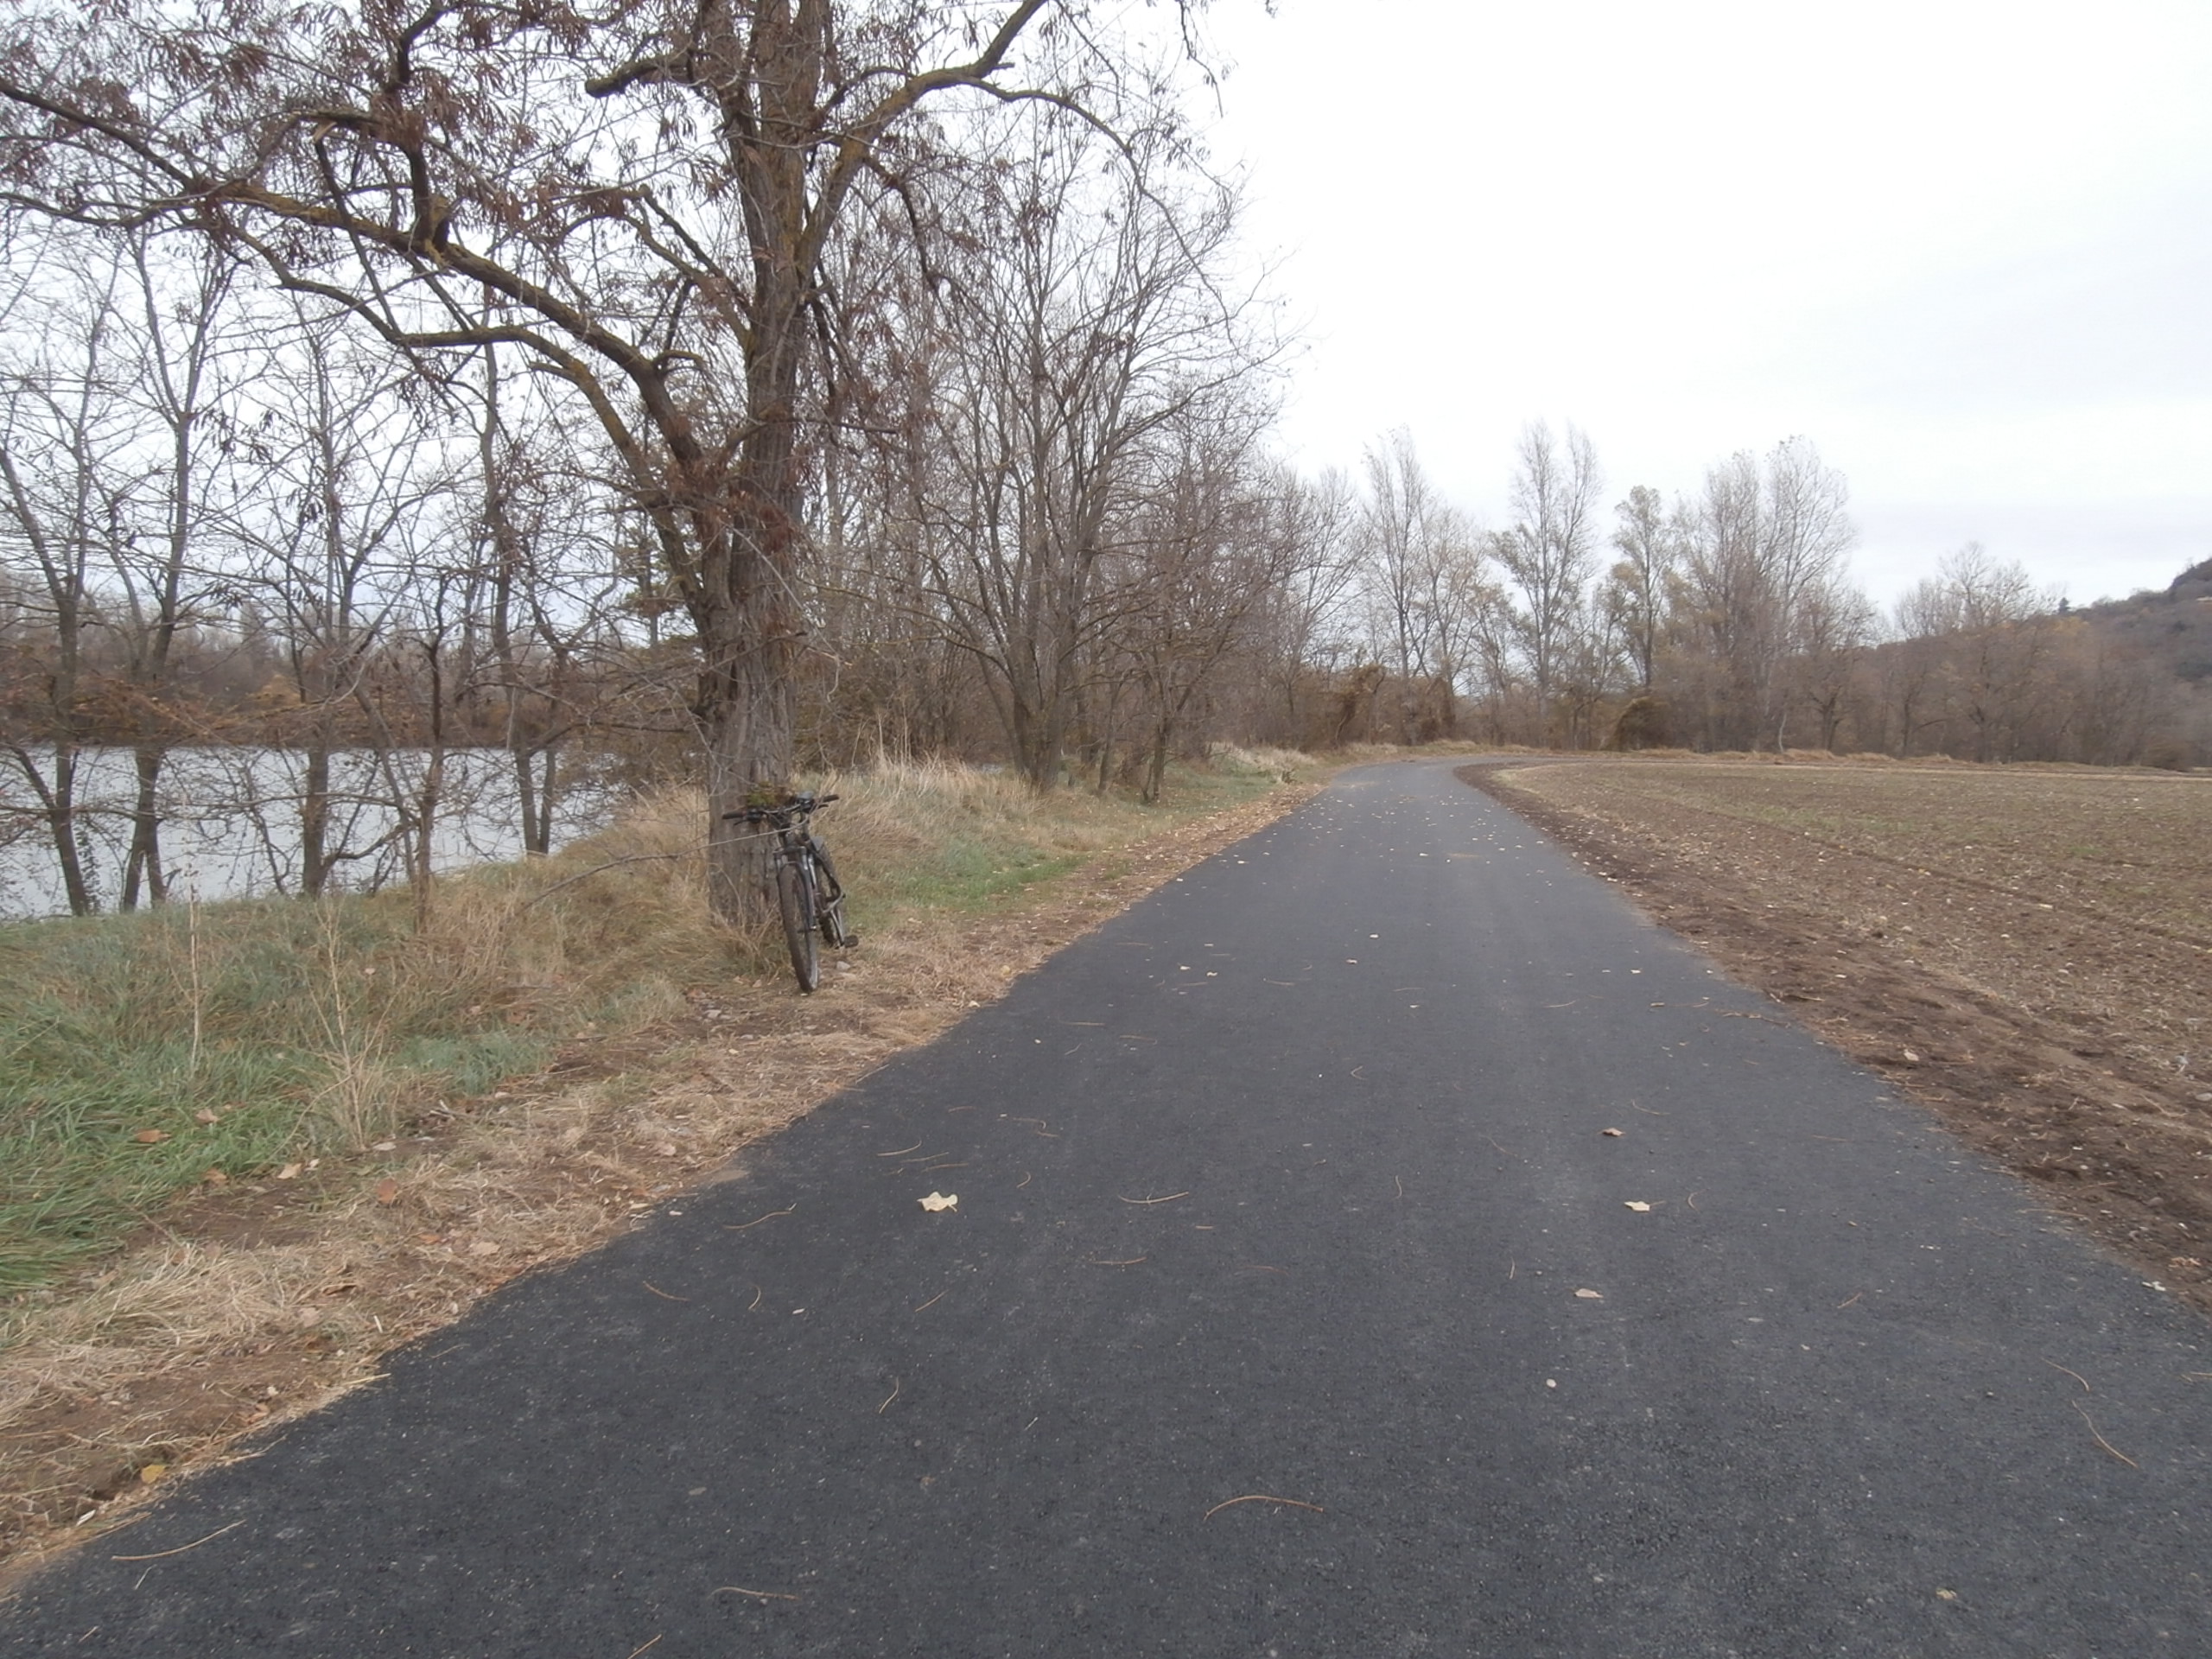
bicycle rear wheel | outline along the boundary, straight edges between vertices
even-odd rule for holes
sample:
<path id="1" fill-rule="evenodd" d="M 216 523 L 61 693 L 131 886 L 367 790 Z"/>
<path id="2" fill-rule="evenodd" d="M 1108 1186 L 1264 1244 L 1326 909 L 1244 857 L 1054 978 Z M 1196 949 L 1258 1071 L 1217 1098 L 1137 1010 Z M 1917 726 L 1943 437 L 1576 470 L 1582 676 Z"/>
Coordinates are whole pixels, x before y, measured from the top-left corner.
<path id="1" fill-rule="evenodd" d="M 844 910 L 844 893 L 829 851 L 818 837 L 812 840 L 817 880 L 817 906 L 818 928 L 822 938 L 834 948 L 849 948 L 859 944 L 859 937 L 848 927 Z"/>
<path id="2" fill-rule="evenodd" d="M 812 993 L 820 984 L 814 887 L 809 873 L 789 861 L 779 867 L 777 878 L 779 911 L 793 970 L 802 993 Z"/>

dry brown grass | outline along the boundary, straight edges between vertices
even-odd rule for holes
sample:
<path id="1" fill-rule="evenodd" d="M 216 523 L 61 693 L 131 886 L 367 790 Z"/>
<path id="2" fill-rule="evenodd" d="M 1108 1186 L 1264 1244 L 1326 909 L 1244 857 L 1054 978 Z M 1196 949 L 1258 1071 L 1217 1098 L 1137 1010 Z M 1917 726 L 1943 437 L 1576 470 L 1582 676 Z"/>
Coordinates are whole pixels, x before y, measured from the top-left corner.
<path id="1" fill-rule="evenodd" d="M 245 1179 L 207 1189 L 100 1271 L 16 1311 L 0 1337 L 0 1554 L 26 1569 L 59 1548 L 124 1523 L 152 1478 L 219 1460 L 237 1435 L 306 1412 L 373 1376 L 383 1352 L 446 1323 L 518 1272 L 575 1257 L 902 1049 L 931 1038 L 1065 944 L 1195 861 L 1288 810 L 1313 791 L 1260 780 L 1314 769 L 1306 756 L 1225 756 L 1246 779 L 1240 804 L 1160 813 L 1076 795 L 1041 802 L 1004 775 L 918 766 L 825 782 L 845 796 L 823 825 L 857 895 L 866 944 L 810 998 L 714 925 L 701 907 L 696 798 L 663 797 L 587 848 L 543 863 L 446 884 L 426 933 L 385 965 L 372 1007 L 334 950 L 327 1033 L 344 1080 L 321 1104 L 321 1151 L 286 1179 Z M 543 1071 L 469 1098 L 407 1099 L 379 1070 L 404 1005 L 458 996 L 495 1004 L 515 1020 L 581 1027 Z"/>

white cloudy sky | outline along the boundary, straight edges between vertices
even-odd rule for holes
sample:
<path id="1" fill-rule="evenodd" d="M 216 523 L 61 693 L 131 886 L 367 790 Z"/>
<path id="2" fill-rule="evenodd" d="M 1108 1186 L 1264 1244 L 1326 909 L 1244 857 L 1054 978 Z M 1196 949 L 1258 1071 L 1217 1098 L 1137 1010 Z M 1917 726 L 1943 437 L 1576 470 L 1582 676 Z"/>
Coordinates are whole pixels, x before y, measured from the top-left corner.
<path id="1" fill-rule="evenodd" d="M 1691 491 L 1711 461 L 1802 432 L 1852 480 L 1860 580 L 1884 601 L 1970 537 L 2080 601 L 2164 583 L 2212 550 L 2212 6 L 2202 0 L 1217 0 L 1209 29 L 1234 69 L 1222 87 L 1213 156 L 1248 177 L 1249 240 L 1282 257 L 1275 285 L 1305 328 L 1286 432 L 1303 464 L 1355 466 L 1365 443 L 1402 424 L 1447 493 L 1494 521 L 1500 517 L 1516 433 L 1532 416 L 1579 423 L 1593 436 L 1616 495 L 1635 482 Z"/>

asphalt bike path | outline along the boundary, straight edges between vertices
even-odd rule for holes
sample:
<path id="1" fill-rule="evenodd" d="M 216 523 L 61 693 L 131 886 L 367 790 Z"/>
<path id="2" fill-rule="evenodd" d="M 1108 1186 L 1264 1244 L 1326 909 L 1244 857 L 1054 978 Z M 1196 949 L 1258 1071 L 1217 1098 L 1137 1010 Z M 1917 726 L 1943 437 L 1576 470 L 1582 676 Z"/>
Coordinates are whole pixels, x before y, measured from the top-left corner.
<path id="1" fill-rule="evenodd" d="M 181 1484 L 148 1520 L 38 1576 L 0 1617 L 0 1652 L 137 1656 L 2181 1656 L 2212 1654 L 2211 1325 L 2038 1214 L 2029 1194 L 1713 968 L 1445 766 L 1399 764 L 1351 771 L 1309 807 L 1173 880 L 929 1046 L 893 1062 L 604 1251 L 518 1282 L 390 1364 L 388 1379 L 278 1434 L 253 1459 Z"/>

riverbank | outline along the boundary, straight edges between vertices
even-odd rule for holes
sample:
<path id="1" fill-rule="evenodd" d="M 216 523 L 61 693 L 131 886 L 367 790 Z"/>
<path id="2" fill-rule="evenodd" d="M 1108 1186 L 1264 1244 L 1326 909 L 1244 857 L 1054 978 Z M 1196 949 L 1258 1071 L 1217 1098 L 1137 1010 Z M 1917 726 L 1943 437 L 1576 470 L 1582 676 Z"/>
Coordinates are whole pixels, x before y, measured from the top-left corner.
<path id="1" fill-rule="evenodd" d="M 1303 755 L 1225 753 L 1213 769 L 1177 775 L 1160 806 L 1073 791 L 1040 800 L 1004 773 L 915 766 L 824 781 L 843 797 L 821 825 L 849 879 L 863 945 L 811 998 L 796 995 L 775 941 L 734 938 L 703 912 L 696 797 L 644 802 L 612 830 L 551 858 L 445 880 L 419 931 L 406 895 L 314 905 L 255 903 L 22 926 L 0 931 L 0 1243 L 11 1294 L 0 1305 L 0 1555 L 27 1559 L 126 1518 L 131 1497 L 219 1455 L 240 1433 L 295 1416 L 374 1376 L 378 1355 L 448 1321 L 505 1279 L 592 1248 L 903 1047 L 931 1038 L 1071 937 L 1307 797 L 1316 769 Z"/>

